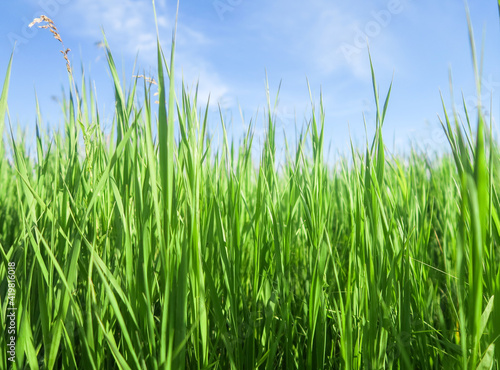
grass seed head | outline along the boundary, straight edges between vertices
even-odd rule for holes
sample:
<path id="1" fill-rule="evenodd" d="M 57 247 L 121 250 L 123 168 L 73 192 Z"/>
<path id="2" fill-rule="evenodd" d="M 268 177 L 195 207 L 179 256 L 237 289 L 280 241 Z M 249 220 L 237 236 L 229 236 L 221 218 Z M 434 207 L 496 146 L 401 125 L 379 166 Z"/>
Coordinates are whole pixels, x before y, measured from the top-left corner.
<path id="1" fill-rule="evenodd" d="M 55 24 L 51 19 L 44 15 L 42 15 L 38 18 L 35 18 L 29 25 L 30 28 L 37 24 L 45 22 L 45 24 L 38 26 L 39 28 L 44 29 L 48 29 L 52 33 L 54 38 L 60 42 L 63 46 L 63 50 L 61 52 L 66 62 L 67 71 L 71 74 L 72 73 L 71 68 L 70 62 L 67 56 L 70 50 L 69 48 L 65 48 L 64 44 Z"/>

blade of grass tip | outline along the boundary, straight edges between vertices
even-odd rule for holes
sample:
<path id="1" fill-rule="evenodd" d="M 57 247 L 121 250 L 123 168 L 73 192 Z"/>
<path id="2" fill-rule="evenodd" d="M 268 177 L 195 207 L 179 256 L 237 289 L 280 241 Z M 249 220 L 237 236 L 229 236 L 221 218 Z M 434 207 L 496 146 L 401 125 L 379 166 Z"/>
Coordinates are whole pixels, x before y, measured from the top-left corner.
<path id="1" fill-rule="evenodd" d="M 169 247 L 169 231 L 171 224 L 171 219 L 173 199 L 174 173 L 173 169 L 174 153 L 174 105 L 175 101 L 174 68 L 174 61 L 175 41 L 179 7 L 179 0 L 177 3 L 176 18 L 172 38 L 171 55 L 169 76 L 170 80 L 169 91 L 169 97 L 168 116 L 165 108 L 166 104 L 164 75 L 163 70 L 162 53 L 160 42 L 156 10 L 154 0 L 153 1 L 153 6 L 157 36 L 158 81 L 159 99 L 158 134 L 160 157 L 160 176 L 162 188 L 163 202 L 164 211 L 163 218 L 163 233 L 164 245 Z M 167 359 L 167 319 L 169 315 L 168 308 L 165 304 L 162 311 L 162 322 L 160 340 L 160 364 L 166 363 Z M 175 320 L 175 338 L 176 344 L 180 343 L 184 337 L 186 329 L 185 322 L 186 320 L 181 317 Z M 172 356 L 172 347 L 173 343 L 169 342 L 168 357 L 170 360 Z M 181 316 L 182 308 L 176 307 Z M 168 285 L 166 285 L 165 294 L 168 294 Z M 180 358 L 184 358 L 184 352 L 181 352 Z M 179 292 L 179 294 L 186 296 L 183 292 Z M 170 364 L 165 365 L 169 368 Z"/>
<path id="2" fill-rule="evenodd" d="M 471 331 L 473 336 L 472 354 L 469 365 L 475 368 L 480 342 L 480 320 L 482 309 L 482 299 L 483 277 L 482 258 L 484 245 L 486 237 L 488 210 L 488 171 L 486 162 L 484 142 L 484 122 L 481 107 L 481 81 L 480 68 L 482 71 L 482 66 L 478 69 L 477 57 L 472 24 L 469 10 L 466 2 L 465 4 L 470 46 L 476 85 L 478 117 L 478 121 L 476 145 L 474 156 L 474 178 L 475 186 L 469 186 L 470 196 L 471 216 L 473 241 L 472 250 L 472 278 L 474 295 L 470 305 L 470 310 L 473 319 Z M 474 191 L 477 190 L 476 195 Z"/>
<path id="3" fill-rule="evenodd" d="M 481 49 L 480 61 L 479 68 L 479 77 L 481 77 L 483 76 L 484 58 L 485 42 L 486 34 L 486 29 L 487 28 L 483 27 L 483 32 L 482 36 Z"/>
<path id="4" fill-rule="evenodd" d="M 126 112 L 126 117 L 129 117 L 134 107 L 135 95 L 136 97 L 137 78 L 132 79 L 132 88 L 128 96 L 127 95 Z M 134 65 L 132 70 L 134 71 L 136 70 L 137 60 L 139 56 L 139 51 L 136 55 L 134 62 Z"/>
<path id="5" fill-rule="evenodd" d="M 175 42 L 177 22 L 179 4 L 178 2 L 175 26 L 173 32 L 171 50 L 170 68 L 166 67 L 169 79 L 169 83 L 168 116 L 166 109 L 166 101 L 164 76 L 162 59 L 161 57 L 163 53 L 160 45 L 159 34 L 157 40 L 158 64 L 158 69 L 159 109 L 158 123 L 160 154 L 160 169 L 164 199 L 166 221 L 169 226 L 172 214 L 173 192 L 173 187 L 174 183 L 173 178 L 174 140 L 174 123 L 175 101 L 174 68 L 174 60 Z"/>
<path id="6" fill-rule="evenodd" d="M 482 112 L 481 99 L 481 79 L 480 70 L 478 70 L 476 50 L 472 25 L 469 10 L 466 2 L 466 12 L 469 31 L 469 37 L 476 84 L 478 121 L 474 169 L 474 179 L 476 183 L 478 194 L 479 210 L 481 217 L 481 234 L 483 242 L 485 241 L 487 216 L 488 214 L 487 208 L 488 204 L 488 173 L 485 154 L 484 133 L 484 120 Z"/>
<path id="7" fill-rule="evenodd" d="M 378 91 L 375 74 L 371 57 L 371 55 L 368 48 L 371 73 L 377 114 L 376 131 L 374 142 L 377 142 L 377 153 L 376 167 L 377 179 L 380 185 L 382 184 L 384 172 L 385 158 L 385 149 L 383 141 L 382 132 L 382 128 L 389 101 L 390 95 L 392 88 L 393 81 L 392 80 L 385 100 L 383 110 L 381 114 L 380 107 Z"/>
<path id="8" fill-rule="evenodd" d="M 380 113 L 379 99 L 379 95 L 378 93 L 376 80 L 372 61 L 371 54 L 369 50 L 369 47 L 367 45 L 371 72 L 372 82 L 374 93 L 375 100 L 376 104 L 377 120 L 377 126 L 382 124 L 382 117 Z"/>
<path id="9" fill-rule="evenodd" d="M 107 39 L 105 35 L 104 30 L 102 30 L 103 37 L 103 41 L 105 46 L 107 59 L 109 68 L 113 79 L 115 91 L 115 100 L 117 104 L 116 108 L 117 114 L 117 142 L 121 142 L 124 129 L 123 124 L 124 126 L 126 116 L 125 115 L 126 104 L 119 77 L 117 71 L 115 63 L 113 58 L 111 52 Z"/>
<path id="10" fill-rule="evenodd" d="M 489 203 L 488 186 L 488 178 L 489 178 L 487 166 L 484 139 L 484 121 L 481 113 L 479 114 L 478 121 L 478 127 L 476 149 L 476 157 L 474 173 L 475 180 L 478 190 L 478 196 L 481 219 L 481 230 L 483 243 L 485 242 L 487 227 L 487 218 L 489 213 L 488 208 Z"/>
<path id="11" fill-rule="evenodd" d="M 473 344 L 473 349 L 471 366 L 476 366 L 476 356 L 478 355 L 480 340 L 479 324 L 482 306 L 483 271 L 482 264 L 483 248 L 486 241 L 486 235 L 488 211 L 488 171 L 486 162 L 484 142 L 484 120 L 481 112 L 480 99 L 478 99 L 478 123 L 474 170 L 474 178 L 477 190 L 477 214 L 473 214 L 475 210 L 471 212 L 471 218 L 477 218 L 479 225 L 476 225 L 476 220 L 473 220 L 473 247 L 472 254 L 474 298 L 473 300 L 474 310 L 472 311 L 474 316 Z M 480 81 L 478 87 L 478 96 L 480 96 Z M 471 200 L 473 195 L 471 191 Z"/>
<path id="12" fill-rule="evenodd" d="M 203 149 L 206 136 L 206 132 L 208 119 L 208 113 L 210 102 L 210 94 L 208 97 L 203 120 L 202 130 L 200 134 L 199 141 L 200 139 L 200 148 L 202 148 Z M 203 163 L 208 152 L 210 146 L 208 141 L 207 141 L 205 150 L 204 151 L 201 159 L 201 163 Z"/>
<path id="13" fill-rule="evenodd" d="M 443 97 L 441 94 L 441 100 L 447 125 L 447 135 L 449 139 L 453 139 L 449 142 L 452 147 L 452 151 L 456 164 L 459 175 L 462 176 L 462 172 L 471 173 L 471 164 L 468 159 L 467 155 L 464 151 L 465 146 L 463 136 L 459 124 L 459 116 L 455 104 L 452 102 L 452 111 L 455 129 L 453 130 L 449 116 L 448 116 Z M 449 85 L 451 100 L 453 102 L 455 101 L 453 91 L 453 82 L 451 68 L 449 71 Z"/>
<path id="14" fill-rule="evenodd" d="M 462 94 L 462 98 L 463 106 L 465 117 L 465 123 L 461 122 L 462 124 L 462 128 L 465 133 L 465 138 L 467 141 L 467 143 L 471 153 L 473 152 L 474 146 L 472 141 L 473 137 L 473 132 L 471 123 L 471 119 L 469 113 L 469 109 L 468 109 L 464 94 Z M 465 124 L 466 122 L 467 126 L 466 128 Z M 479 105 L 478 108 L 480 108 Z"/>
<path id="15" fill-rule="evenodd" d="M 386 98 L 384 104 L 382 115 L 382 122 L 384 121 L 387 109 L 390 96 L 394 79 L 394 73 L 393 71 L 393 76 L 391 80 L 390 86 L 388 90 Z"/>
<path id="16" fill-rule="evenodd" d="M 465 0 L 465 7 L 468 29 L 469 41 L 471 52 L 473 67 L 474 74 L 476 85 L 476 90 L 478 99 L 480 99 L 481 93 L 481 84 L 478 64 L 477 61 L 477 56 L 473 30 L 472 23 L 468 6 Z"/>
<path id="17" fill-rule="evenodd" d="M 3 87 L 0 99 L 0 153 L 3 147 L 3 136 L 4 122 L 7 109 L 7 101 L 9 85 L 10 81 L 11 69 L 14 52 L 13 50 L 9 61 L 6 73 Z"/>

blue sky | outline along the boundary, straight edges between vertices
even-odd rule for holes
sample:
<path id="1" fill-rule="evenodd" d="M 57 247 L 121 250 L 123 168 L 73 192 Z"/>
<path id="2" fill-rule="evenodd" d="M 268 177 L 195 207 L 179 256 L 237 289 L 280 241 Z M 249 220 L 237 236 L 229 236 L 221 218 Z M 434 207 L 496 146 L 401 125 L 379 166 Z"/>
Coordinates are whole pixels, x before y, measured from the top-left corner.
<path id="1" fill-rule="evenodd" d="M 282 80 L 277 116 L 279 129 L 294 137 L 295 121 L 300 128 L 310 116 L 310 101 L 306 78 L 309 82 L 314 100 L 317 104 L 322 90 L 326 115 L 325 130 L 327 143 L 331 142 L 334 153 L 347 151 L 350 136 L 359 145 L 365 141 L 364 112 L 369 133 L 374 132 L 375 110 L 366 44 L 368 40 L 381 95 L 385 94 L 394 75 L 394 83 L 384 129 L 386 143 L 398 150 L 407 150 L 411 143 L 424 149 L 440 150 L 448 145 L 439 125 L 438 114 L 442 117 L 440 89 L 450 105 L 448 70 L 452 70 L 456 104 L 460 103 L 462 91 L 472 110 L 477 99 L 475 90 L 464 3 L 456 0 L 396 0 L 354 1 L 312 0 L 305 2 L 293 0 L 264 1 L 260 0 L 180 0 L 176 56 L 176 75 L 192 87 L 199 80 L 199 101 L 203 103 L 211 92 L 211 124 L 217 125 L 217 104 L 221 105 L 225 117 L 232 122 L 232 134 L 238 138 L 250 120 L 257 120 L 256 140 L 264 138 L 262 120 L 266 99 L 265 80 L 267 71 L 271 96 L 275 95 Z M 62 122 L 56 99 L 68 85 L 67 75 L 59 44 L 47 31 L 27 28 L 33 18 L 43 14 L 53 19 L 67 47 L 71 49 L 69 57 L 75 69 L 82 65 L 94 81 L 101 112 L 110 126 L 113 110 L 112 84 L 103 50 L 96 45 L 102 39 L 101 26 L 105 31 L 117 64 L 128 82 L 136 72 L 156 75 L 156 37 L 151 0 L 17 0 L 3 1 L 0 6 L 5 17 L 0 26 L 0 75 L 4 74 L 14 39 L 18 42 L 15 53 L 9 97 L 9 110 L 12 122 L 33 133 L 35 122 L 35 90 L 39 99 L 45 126 L 56 127 Z M 493 116 L 498 117 L 500 81 L 500 38 L 498 6 L 495 0 L 470 0 L 469 5 L 478 46 L 484 32 L 483 102 L 488 106 L 493 93 Z M 165 51 L 169 50 L 176 3 L 169 0 L 157 0 L 161 40 Z M 132 65 L 138 52 L 138 62 L 135 72 Z M 240 117 L 239 106 L 243 112 L 244 122 Z"/>

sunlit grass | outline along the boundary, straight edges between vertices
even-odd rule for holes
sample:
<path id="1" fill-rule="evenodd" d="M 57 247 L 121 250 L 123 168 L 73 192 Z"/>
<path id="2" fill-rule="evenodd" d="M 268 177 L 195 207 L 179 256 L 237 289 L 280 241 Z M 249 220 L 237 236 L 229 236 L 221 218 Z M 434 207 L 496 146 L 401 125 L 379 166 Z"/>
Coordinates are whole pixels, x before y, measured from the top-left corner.
<path id="1" fill-rule="evenodd" d="M 0 285 L 2 311 L 0 326 L 6 331 L 7 262 L 16 261 L 17 344 L 16 368 L 113 368 L 222 369 L 287 368 L 308 369 L 333 368 L 459 368 L 499 369 L 500 312 L 494 298 L 500 296 L 500 201 L 497 191 L 500 152 L 479 109 L 476 117 L 464 106 L 466 123 L 443 105 L 443 125 L 452 153 L 431 160 L 423 153 L 410 152 L 405 156 L 391 156 L 383 142 L 382 129 L 390 98 L 392 83 L 381 101 L 371 59 L 372 80 L 377 111 L 374 137 L 362 151 L 352 147 L 352 155 L 332 164 L 324 161 L 324 127 L 326 107 L 312 103 L 310 119 L 302 129 L 295 149 L 286 148 L 286 161 L 277 172 L 275 104 L 268 95 L 266 138 L 257 164 L 252 157 L 253 132 L 250 128 L 238 145 L 228 140 L 225 122 L 221 113 L 222 145 L 214 148 L 207 134 L 208 103 L 202 105 L 182 87 L 180 96 L 175 96 L 174 61 L 175 33 L 168 62 L 159 44 L 157 85 L 147 78 L 135 77 L 129 89 L 120 81 L 109 45 L 104 41 L 115 94 L 116 108 L 111 144 L 105 142 L 96 99 L 83 77 L 79 88 L 69 67 L 70 92 L 63 102 L 66 131 L 49 139 L 42 137 L 43 119 L 37 111 L 36 158 L 28 157 L 23 143 L 7 129 L 7 150 L 0 143 Z M 0 101 L 1 124 L 6 111 L 10 69 L 9 64 Z M 8 368 L 7 335 L 0 336 L 0 368 Z M 470 38 L 479 97 L 481 93 L 474 41 Z M 85 144 L 85 154 L 80 156 L 79 139 Z"/>

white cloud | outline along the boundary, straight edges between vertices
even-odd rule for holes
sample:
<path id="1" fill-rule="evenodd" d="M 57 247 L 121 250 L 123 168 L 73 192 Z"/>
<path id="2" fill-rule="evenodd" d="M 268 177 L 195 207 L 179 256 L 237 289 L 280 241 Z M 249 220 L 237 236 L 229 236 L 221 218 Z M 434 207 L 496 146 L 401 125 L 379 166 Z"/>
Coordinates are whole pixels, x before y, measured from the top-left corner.
<path id="1" fill-rule="evenodd" d="M 210 105 L 215 108 L 219 104 L 224 107 L 229 108 L 235 106 L 235 102 L 231 99 L 228 98 L 231 93 L 230 87 L 222 81 L 221 77 L 216 73 L 214 73 L 213 69 L 208 63 L 198 60 L 194 63 L 189 59 L 183 59 L 176 62 L 176 66 L 177 70 L 176 75 L 181 77 L 193 94 L 198 82 L 198 103 L 203 106 L 205 105 L 210 95 Z"/>
<path id="2" fill-rule="evenodd" d="M 93 37 L 95 41 L 102 39 L 101 26 L 110 42 L 117 45 L 115 47 L 134 55 L 140 50 L 150 51 L 156 48 L 156 32 L 154 23 L 152 6 L 149 1 L 118 0 L 109 0 L 105 1 L 93 0 L 77 0 L 72 2 L 68 10 L 70 14 L 66 19 L 71 20 L 72 29 L 77 35 L 87 37 Z M 159 17 L 159 24 L 166 29 L 169 25 L 165 17 Z"/>
<path id="3" fill-rule="evenodd" d="M 139 53 L 139 67 L 147 69 L 151 67 L 155 70 L 157 62 L 156 47 L 157 40 L 152 5 L 150 1 L 142 0 L 138 1 L 128 0 L 75 0 L 67 10 L 70 14 L 64 18 L 71 20 L 71 25 L 67 26 L 78 36 L 87 38 L 94 42 L 102 39 L 101 28 L 102 27 L 110 44 L 113 53 L 133 58 Z M 186 82 L 193 86 L 199 79 L 199 102 L 203 104 L 211 91 L 211 101 L 213 105 L 230 91 L 229 85 L 223 81 L 213 66 L 197 51 L 202 47 L 208 45 L 212 42 L 207 36 L 179 20 L 176 38 L 176 59 L 177 77 L 181 72 Z M 174 26 L 175 14 L 166 14 L 167 10 L 166 1 L 160 0 L 157 4 L 158 25 L 165 54 L 169 56 L 172 31 Z"/>
<path id="4" fill-rule="evenodd" d="M 397 19 L 405 8 L 401 5 L 400 9 L 395 10 L 385 1 L 361 7 L 351 3 L 345 4 L 324 0 L 312 0 L 305 3 L 278 1 L 266 5 L 259 16 L 264 19 L 266 30 L 277 37 L 285 38 L 288 45 L 288 52 L 311 67 L 322 77 L 327 77 L 336 72 L 347 70 L 357 78 L 366 79 L 369 75 L 366 41 L 378 51 L 378 64 L 387 67 L 394 66 L 391 57 L 399 48 L 391 27 L 392 22 Z"/>

